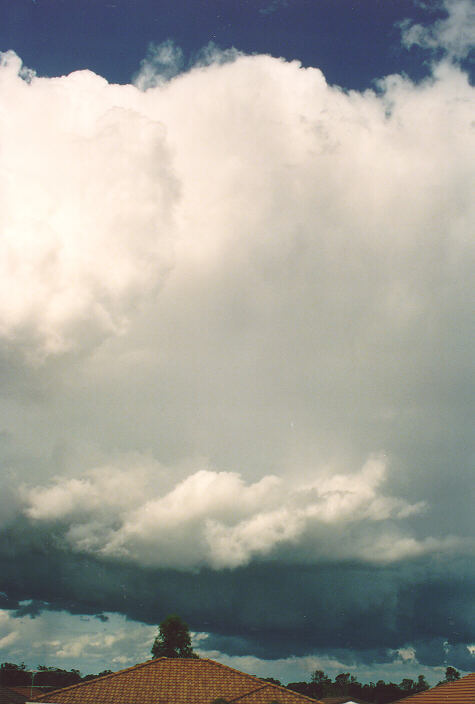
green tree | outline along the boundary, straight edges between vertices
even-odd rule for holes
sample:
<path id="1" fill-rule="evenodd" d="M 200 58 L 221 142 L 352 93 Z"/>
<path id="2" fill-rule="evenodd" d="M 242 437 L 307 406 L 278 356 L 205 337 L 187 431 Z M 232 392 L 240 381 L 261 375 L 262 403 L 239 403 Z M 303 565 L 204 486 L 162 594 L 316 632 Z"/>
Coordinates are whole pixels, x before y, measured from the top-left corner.
<path id="1" fill-rule="evenodd" d="M 429 685 L 424 675 L 419 675 L 418 678 L 416 686 L 418 692 L 424 691 L 428 689 L 429 689 Z"/>
<path id="2" fill-rule="evenodd" d="M 34 682 L 35 686 L 48 687 L 55 689 L 69 686 L 77 683 L 81 681 L 80 671 L 73 669 L 69 671 L 57 667 L 42 665 L 38 665 L 37 671 L 34 677 Z"/>
<path id="3" fill-rule="evenodd" d="M 181 620 L 177 615 L 170 615 L 159 625 L 159 632 L 153 644 L 151 651 L 153 657 L 186 658 L 197 658 L 198 656 L 193 651 L 191 644 L 191 638 L 189 629 L 186 623 Z"/>
<path id="4" fill-rule="evenodd" d="M 5 686 L 15 686 L 28 685 L 31 680 L 31 675 L 26 669 L 25 664 L 18 665 L 14 663 L 5 662 L 0 665 L 0 685 Z"/>
<path id="5" fill-rule="evenodd" d="M 460 672 L 458 671 L 454 668 L 450 666 L 446 667 L 445 680 L 447 682 L 453 682 L 459 679 L 460 679 Z"/>
<path id="6" fill-rule="evenodd" d="M 399 685 L 399 687 L 403 692 L 407 693 L 411 693 L 416 691 L 416 684 L 414 680 L 409 678 L 404 678 Z"/>
<path id="7" fill-rule="evenodd" d="M 445 679 L 439 682 L 438 681 L 438 685 L 445 684 L 451 682 L 453 682 L 459 679 L 460 679 L 460 672 L 455 669 L 454 667 L 448 666 L 446 669 L 445 675 Z"/>
<path id="8" fill-rule="evenodd" d="M 89 674 L 83 677 L 83 681 L 87 681 L 101 677 L 112 673 L 112 670 L 108 669 L 102 671 L 97 674 Z"/>
<path id="9" fill-rule="evenodd" d="M 311 685 L 303 681 L 298 682 L 291 682 L 286 685 L 287 689 L 309 697 L 314 697 L 310 689 Z"/>
<path id="10" fill-rule="evenodd" d="M 309 686 L 309 696 L 316 698 L 324 696 L 331 692 L 332 683 L 330 678 L 321 670 L 315 670 L 312 675 Z"/>
<path id="11" fill-rule="evenodd" d="M 356 682 L 356 678 L 348 673 L 341 673 L 335 677 L 335 686 L 339 694 L 345 695 L 350 693 L 350 686 Z"/>

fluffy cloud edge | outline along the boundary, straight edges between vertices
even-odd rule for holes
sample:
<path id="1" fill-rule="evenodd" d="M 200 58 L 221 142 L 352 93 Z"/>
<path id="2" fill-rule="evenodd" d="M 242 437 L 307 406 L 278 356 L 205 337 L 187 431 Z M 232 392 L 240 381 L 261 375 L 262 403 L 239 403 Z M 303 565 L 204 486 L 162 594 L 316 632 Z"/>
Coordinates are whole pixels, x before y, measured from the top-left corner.
<path id="1" fill-rule="evenodd" d="M 407 519 L 427 511 L 425 502 L 412 502 L 385 494 L 383 487 L 388 471 L 386 458 L 373 456 L 359 469 L 346 474 L 330 472 L 329 466 L 315 471 L 312 482 L 268 475 L 253 483 L 246 483 L 238 473 L 215 470 L 208 465 L 169 485 L 174 469 L 142 467 L 140 471 L 108 466 L 95 468 L 79 477 L 58 477 L 47 486 L 22 485 L 21 492 L 24 515 L 34 522 L 58 526 L 69 548 L 107 558 L 135 561 L 144 566 L 191 570 L 207 566 L 216 569 L 241 567 L 255 560 L 275 557 L 281 548 L 292 548 L 293 560 L 299 561 L 300 552 L 313 562 L 331 559 L 359 559 L 372 563 L 390 563 L 430 554 L 471 551 L 469 540 L 455 536 L 415 538 L 406 524 Z M 168 477 L 168 489 L 156 481 L 157 471 Z"/>

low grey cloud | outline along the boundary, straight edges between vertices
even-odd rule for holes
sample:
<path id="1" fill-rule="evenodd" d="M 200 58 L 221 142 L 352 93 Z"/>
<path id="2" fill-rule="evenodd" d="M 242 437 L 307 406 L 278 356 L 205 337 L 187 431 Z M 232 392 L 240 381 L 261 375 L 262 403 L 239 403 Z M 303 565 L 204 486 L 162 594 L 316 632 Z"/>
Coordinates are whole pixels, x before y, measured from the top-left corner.
<path id="1" fill-rule="evenodd" d="M 2 546 L 15 545 L 14 555 L 4 548 L 1 555 L 2 583 L 13 601 L 0 603 L 0 607 L 19 618 L 63 610 L 78 614 L 103 614 L 105 610 L 123 613 L 133 620 L 155 625 L 168 613 L 178 610 L 195 631 L 209 634 L 199 647 L 241 657 L 250 653 L 267 660 L 312 654 L 327 655 L 344 662 L 351 661 L 350 650 L 355 663 L 383 662 L 405 657 L 431 667 L 447 661 L 466 670 L 474 657 L 467 648 L 475 640 L 472 595 L 475 575 L 469 563 L 458 558 L 432 558 L 390 566 L 370 566 L 360 562 L 323 562 L 318 565 L 295 565 L 291 568 L 279 562 L 256 562 L 244 568 L 216 571 L 204 569 L 194 573 L 174 570 L 145 569 L 127 563 L 109 562 L 70 552 L 54 534 L 19 524 L 15 530 L 2 534 Z M 36 582 L 30 582 L 33 570 Z"/>

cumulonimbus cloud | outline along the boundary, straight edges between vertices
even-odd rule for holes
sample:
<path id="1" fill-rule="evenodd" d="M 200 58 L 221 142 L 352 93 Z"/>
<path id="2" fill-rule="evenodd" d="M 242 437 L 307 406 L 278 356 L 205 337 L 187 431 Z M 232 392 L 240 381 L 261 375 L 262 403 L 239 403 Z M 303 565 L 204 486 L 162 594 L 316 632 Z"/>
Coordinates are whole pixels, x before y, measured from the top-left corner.
<path id="1" fill-rule="evenodd" d="M 422 436 L 443 432 L 433 407 L 445 407 L 453 426 L 460 425 L 465 411 L 452 402 L 472 355 L 466 319 L 473 251 L 470 226 L 475 212 L 470 190 L 471 88 L 464 72 L 444 62 L 419 86 L 403 76 L 387 76 L 372 92 L 347 92 L 327 84 L 321 71 L 267 56 L 235 56 L 233 61 L 199 66 L 174 78 L 141 86 L 115 86 L 87 71 L 49 80 L 25 71 L 11 52 L 2 58 L 0 89 L 9 108 L 0 114 L 5 145 L 0 166 L 4 176 L 1 253 L 0 333 L 4 349 L 27 349 L 30 360 L 52 359 L 48 379 L 63 383 L 30 427 L 43 441 L 55 427 L 53 444 L 69 433 L 109 447 L 119 442 L 179 461 L 196 455 L 216 457 L 226 473 L 192 473 L 169 494 L 158 492 L 153 500 L 125 510 L 111 492 L 104 515 L 120 515 L 119 530 L 111 518 L 107 532 L 94 507 L 105 494 L 98 478 L 65 479 L 38 489 L 29 509 L 32 519 L 66 520 L 71 546 L 111 554 L 127 553 L 135 540 L 145 563 L 163 558 L 165 564 L 244 564 L 255 556 L 271 554 L 277 544 L 307 539 L 311 522 L 322 525 L 360 493 L 329 490 L 328 500 L 295 507 L 282 501 L 242 514 L 244 497 L 259 494 L 271 475 L 312 479 L 313 469 L 337 455 L 355 469 L 375 450 L 395 452 L 416 425 Z M 341 545 L 341 555 L 401 557 L 445 546 L 430 530 L 415 538 L 409 532 L 382 539 L 380 551 L 369 549 L 373 533 Z M 182 522 L 177 499 L 191 490 L 208 495 L 222 488 L 224 505 L 237 499 L 238 515 L 222 521 L 216 504 Z M 420 490 L 415 501 L 370 496 L 355 505 L 367 521 L 403 516 L 422 501 Z M 158 547 L 164 516 L 182 532 L 175 558 Z M 430 476 L 431 462 L 415 440 L 414 460 L 404 457 L 406 475 Z M 67 349 L 86 351 L 82 363 L 54 366 L 54 359 Z M 361 473 L 357 475 L 360 489 L 378 485 Z M 335 470 L 349 485 L 351 472 Z M 72 515 L 90 513 L 89 523 Z M 112 344 L 99 346 L 108 335 Z"/>
<path id="2" fill-rule="evenodd" d="M 44 356 L 124 331 L 136 305 L 155 292 L 172 262 L 179 277 L 194 277 L 197 265 L 213 287 L 232 265 L 242 267 L 240 296 L 255 316 L 263 306 L 279 307 L 276 280 L 287 272 L 288 296 L 301 295 L 302 314 L 342 327 L 338 316 L 350 314 L 350 303 L 361 308 L 355 320 L 365 326 L 364 309 L 382 327 L 391 315 L 403 327 L 423 313 L 437 285 L 430 270 L 429 249 L 437 258 L 448 245 L 454 257 L 464 257 L 463 223 L 469 208 L 463 185 L 469 164 L 463 157 L 469 133 L 469 85 L 455 67 L 442 68 L 422 87 L 396 76 L 380 82 L 379 93 L 346 93 L 327 85 L 320 71 L 264 56 L 237 56 L 235 62 L 203 66 L 144 92 L 133 86 L 113 86 L 87 70 L 56 79 L 40 78 L 22 69 L 20 60 L 12 52 L 2 55 L 0 92 L 9 110 L 2 110 L 2 260 L 0 303 L 0 333 L 7 345 L 22 344 Z"/>
<path id="3" fill-rule="evenodd" d="M 164 603 L 216 634 L 248 633 L 240 652 L 259 646 L 278 656 L 319 647 L 360 647 L 363 630 L 367 647 L 410 647 L 422 631 L 434 639 L 472 642 L 458 600 L 468 583 L 465 573 L 472 508 L 466 488 L 471 456 L 469 374 L 475 353 L 470 332 L 473 258 L 473 90 L 463 70 L 445 59 L 420 84 L 395 74 L 362 93 L 328 85 L 321 71 L 267 56 L 216 55 L 183 74 L 163 76 L 163 65 L 180 59 L 170 44 L 168 55 L 158 48 L 133 86 L 115 86 L 87 71 L 60 78 L 38 78 L 9 53 L 0 66 L 1 114 L 2 238 L 0 244 L 0 365 L 7 384 L 2 390 L 1 460 L 11 473 L 6 528 L 18 560 L 2 551 L 2 585 L 18 598 L 101 611 L 111 608 L 153 622 Z M 303 593 L 305 605 L 289 604 L 288 593 Z M 131 452 L 152 462 L 115 461 Z M 434 556 L 436 578 L 424 570 Z M 277 622 L 291 645 L 279 642 Z M 275 602 L 261 600 L 275 586 Z M 31 563 L 40 577 L 31 587 Z"/>

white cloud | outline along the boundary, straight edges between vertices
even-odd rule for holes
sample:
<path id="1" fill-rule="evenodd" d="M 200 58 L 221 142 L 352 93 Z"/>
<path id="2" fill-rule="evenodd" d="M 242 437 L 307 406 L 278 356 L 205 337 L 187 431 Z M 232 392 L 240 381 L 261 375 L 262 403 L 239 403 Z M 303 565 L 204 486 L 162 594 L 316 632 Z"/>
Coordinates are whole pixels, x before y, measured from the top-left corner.
<path id="1" fill-rule="evenodd" d="M 311 543 L 314 558 L 361 557 L 370 562 L 388 562 L 431 552 L 451 550 L 458 544 L 456 539 L 437 540 L 430 537 L 422 541 L 412 536 L 397 533 L 393 527 L 385 528 L 384 521 L 403 520 L 426 509 L 423 503 L 413 504 L 383 494 L 381 487 L 387 475 L 387 469 L 382 459 L 370 458 L 359 472 L 329 475 L 330 468 L 316 472 L 311 484 L 268 476 L 248 486 L 237 473 L 201 469 L 186 477 L 168 492 L 159 493 L 151 472 L 115 471 L 110 467 L 96 469 L 79 479 L 57 479 L 48 487 L 24 487 L 25 511 L 30 518 L 45 521 L 62 521 L 65 535 L 73 549 L 137 561 L 142 564 L 180 568 L 192 568 L 209 565 L 215 568 L 234 567 L 247 564 L 253 557 L 271 555 L 282 545 L 293 545 L 293 559 L 299 561 L 299 554 Z M 367 525 L 383 525 L 367 533 Z"/>
<path id="2" fill-rule="evenodd" d="M 309 682 L 315 670 L 321 670 L 332 678 L 343 672 L 355 672 L 356 666 L 358 671 L 357 680 L 363 683 L 375 682 L 380 679 L 393 682 L 399 682 L 408 677 L 416 679 L 421 672 L 433 686 L 441 679 L 445 670 L 441 667 L 428 667 L 420 664 L 416 658 L 402 662 L 398 657 L 380 662 L 376 659 L 369 664 L 357 660 L 353 653 L 341 653 L 335 656 L 321 654 L 268 660 L 250 655 L 238 656 L 232 656 L 216 651 L 206 650 L 206 640 L 199 651 L 202 656 L 216 659 L 224 664 L 239 670 L 255 674 L 260 677 L 273 677 L 281 680 L 284 685 L 289 682 L 302 681 Z M 407 651 L 414 650 L 408 646 Z"/>
<path id="3" fill-rule="evenodd" d="M 107 85 L 105 80 L 88 71 L 77 72 L 67 77 L 49 79 L 32 76 L 27 83 L 18 58 L 12 51 L 0 56 L 0 92 L 10 107 L 0 115 L 3 144 L 0 166 L 2 186 L 0 225 L 2 229 L 0 284 L 0 335 L 10 344 L 20 343 L 34 359 L 74 347 L 85 347 L 107 334 L 123 332 L 130 314 L 146 292 L 156 289 L 170 265 L 172 253 L 169 231 L 173 205 L 177 196 L 177 183 L 170 166 L 163 125 L 156 119 L 149 119 L 135 109 L 129 95 L 134 89 Z"/>
<path id="4" fill-rule="evenodd" d="M 164 86 L 170 79 L 180 74 L 185 69 L 185 60 L 183 51 L 173 40 L 169 39 L 159 44 L 151 43 L 148 48 L 146 59 L 141 60 L 140 69 L 133 79 L 133 84 L 142 91 Z M 193 64 L 196 67 L 203 67 L 221 64 L 234 61 L 243 54 L 234 48 L 222 50 L 213 42 L 211 41 L 196 54 Z"/>
<path id="5" fill-rule="evenodd" d="M 471 0 L 444 0 L 441 4 L 447 14 L 446 18 L 438 20 L 430 25 L 411 24 L 410 20 L 405 20 L 402 24 L 402 42 L 408 49 L 414 45 L 433 50 L 443 49 L 450 58 L 458 60 L 467 57 L 475 44 L 475 9 Z"/>
<path id="6" fill-rule="evenodd" d="M 389 76 L 373 91 L 347 93 L 327 85 L 321 71 L 265 56 L 236 56 L 234 61 L 201 66 L 153 87 L 113 86 L 88 71 L 57 79 L 22 77 L 19 60 L 9 53 L 0 70 L 0 92 L 9 109 L 0 115 L 5 147 L 0 163 L 5 201 L 1 209 L 0 333 L 3 370 L 1 458 L 25 487 L 27 517 L 35 522 L 57 522 L 73 550 L 134 560 L 146 565 L 236 567 L 255 559 L 395 561 L 435 552 L 465 551 L 471 513 L 466 488 L 472 437 L 469 389 L 474 352 L 470 324 L 473 259 L 473 91 L 465 74 L 453 65 L 440 64 L 429 79 L 418 85 L 402 76 Z M 108 461 L 130 451 L 152 457 L 152 466 L 137 475 L 141 463 Z"/>
<path id="7" fill-rule="evenodd" d="M 124 617 L 114 614 L 106 614 L 102 621 L 89 616 L 71 615 L 65 612 L 52 612 L 46 611 L 35 617 L 16 617 L 12 611 L 0 610 L 0 657 L 16 662 L 24 661 L 28 667 L 37 667 L 38 663 L 69 669 L 81 663 L 82 674 L 97 673 L 107 668 L 119 669 L 149 659 L 151 646 L 157 633 L 157 627 L 129 621 Z"/>
<path id="8" fill-rule="evenodd" d="M 463 176 L 463 160 L 457 158 L 465 141 L 469 107 L 462 104 L 471 92 L 462 74 L 450 69 L 433 84 L 420 88 L 401 78 L 383 83 L 384 95 L 345 93 L 326 85 L 321 72 L 267 57 L 238 57 L 231 64 L 204 66 L 143 93 L 132 86 L 114 86 L 85 70 L 63 78 L 22 80 L 20 60 L 12 53 L 3 54 L 0 89 L 11 109 L 2 113 L 3 154 L 2 249 L 0 333 L 8 345 L 22 344 L 38 356 L 97 343 L 107 334 L 124 333 L 138 302 L 151 301 L 171 264 L 177 269 L 171 290 L 180 296 L 189 294 L 209 276 L 209 292 L 218 295 L 229 274 L 227 296 L 235 296 L 252 321 L 254 317 L 285 313 L 280 307 L 305 303 L 302 314 L 321 325 L 331 321 L 341 331 L 340 314 L 349 315 L 349 301 L 378 316 L 383 327 L 391 314 L 403 326 L 424 313 L 428 293 L 424 277 L 412 277 L 408 258 L 424 253 L 428 212 L 436 207 L 435 194 L 440 192 L 455 205 L 451 190 Z M 292 260 L 286 295 L 277 297 L 276 281 Z M 157 56 L 169 62 L 179 50 L 168 44 L 157 49 Z M 374 270 L 365 283 L 361 276 L 367 266 Z M 439 247 L 437 228 L 431 246 Z M 456 236 L 452 220 L 448 240 Z M 151 75 L 162 75 L 150 64 Z M 364 327 L 365 316 L 356 317 Z"/>
<path id="9" fill-rule="evenodd" d="M 109 507 L 115 511 L 128 508 L 142 501 L 147 489 L 146 470 L 132 465 L 126 471 L 107 466 L 92 470 L 84 477 L 80 478 L 65 479 L 58 477 L 55 484 L 47 488 L 38 487 L 32 490 L 23 487 L 23 493 L 29 498 L 30 506 L 27 513 L 32 519 L 55 520 L 69 516 L 89 514 L 96 511 L 102 512 Z"/>
<path id="10" fill-rule="evenodd" d="M 159 44 L 152 43 L 149 45 L 146 58 L 141 61 L 141 67 L 134 79 L 134 84 L 141 90 L 147 90 L 162 85 L 171 78 L 178 74 L 183 69 L 184 63 L 184 55 L 182 50 L 172 40 L 168 40 Z"/>
<path id="11" fill-rule="evenodd" d="M 6 635 L 0 638 L 0 648 L 5 648 L 3 647 L 11 646 L 14 642 L 18 640 L 19 636 L 18 632 L 13 630 L 11 632 Z"/>
<path id="12" fill-rule="evenodd" d="M 416 652 L 414 648 L 409 646 L 410 647 L 404 647 L 400 648 L 395 651 L 402 662 L 416 662 Z"/>

